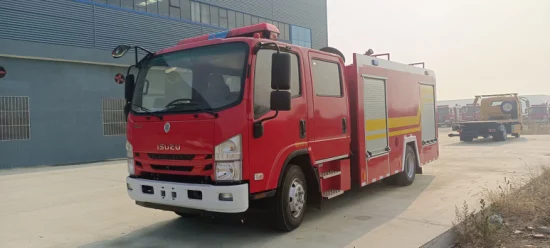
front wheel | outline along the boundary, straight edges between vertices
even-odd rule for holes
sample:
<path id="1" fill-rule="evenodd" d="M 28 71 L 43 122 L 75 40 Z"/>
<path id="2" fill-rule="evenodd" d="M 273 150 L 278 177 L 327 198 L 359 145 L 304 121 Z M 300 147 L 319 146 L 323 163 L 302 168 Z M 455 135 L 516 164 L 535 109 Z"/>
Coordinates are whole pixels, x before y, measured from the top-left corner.
<path id="1" fill-rule="evenodd" d="M 285 231 L 291 231 L 299 227 L 303 219 L 307 204 L 307 186 L 304 174 L 300 167 L 296 165 L 288 165 L 290 166 L 284 178 L 282 186 L 278 191 L 276 196 L 275 217 L 276 218 L 275 222 L 277 228 Z"/>

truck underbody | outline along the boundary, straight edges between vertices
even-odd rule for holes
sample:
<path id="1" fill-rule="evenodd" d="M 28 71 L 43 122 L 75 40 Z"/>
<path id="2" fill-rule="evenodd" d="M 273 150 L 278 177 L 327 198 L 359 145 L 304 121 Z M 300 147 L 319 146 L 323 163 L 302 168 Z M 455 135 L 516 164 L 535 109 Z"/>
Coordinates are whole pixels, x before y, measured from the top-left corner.
<path id="1" fill-rule="evenodd" d="M 460 136 L 460 141 L 469 142 L 481 137 L 486 138 L 492 137 L 494 141 L 505 141 L 509 133 L 515 137 L 519 137 L 521 135 L 519 133 L 514 131 L 514 125 L 520 125 L 520 122 L 516 120 L 512 120 L 508 121 L 480 121 L 464 122 L 458 123 L 452 128 L 460 133 L 458 135 L 454 134 L 448 135 L 451 137 L 456 136 Z"/>

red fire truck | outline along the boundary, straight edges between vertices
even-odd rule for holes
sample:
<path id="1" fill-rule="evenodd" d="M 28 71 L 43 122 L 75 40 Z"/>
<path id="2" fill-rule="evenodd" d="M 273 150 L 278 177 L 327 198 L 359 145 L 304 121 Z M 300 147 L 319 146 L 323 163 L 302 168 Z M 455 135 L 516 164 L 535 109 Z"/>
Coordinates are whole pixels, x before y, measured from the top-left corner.
<path id="1" fill-rule="evenodd" d="M 475 105 L 475 108 L 473 104 L 467 104 L 461 108 L 462 117 L 461 118 L 462 120 L 460 121 L 475 121 L 476 119 L 476 115 L 478 115 L 480 111 L 480 107 L 479 105 Z"/>
<path id="2" fill-rule="evenodd" d="M 549 104 L 547 103 L 543 103 L 545 104 L 541 104 L 531 105 L 528 111 L 528 118 L 530 122 L 539 123 L 543 123 L 548 124 L 550 121 L 550 117 Z"/>
<path id="3" fill-rule="evenodd" d="M 456 113 L 455 115 L 456 108 L 453 108 L 448 105 L 438 105 L 437 108 L 437 122 L 439 127 L 446 126 L 448 127 L 452 125 L 455 121 Z"/>
<path id="4" fill-rule="evenodd" d="M 119 46 L 113 52 L 113 58 L 121 57 L 129 50 L 146 52 L 145 56 L 128 69 L 128 75 L 116 75 L 117 84 L 125 82 L 126 112 L 128 116 L 127 137 L 128 176 L 126 180 L 128 195 L 140 206 L 171 211 L 186 217 L 219 213 L 243 213 L 250 208 L 264 207 L 271 211 L 277 228 L 289 231 L 300 226 L 307 206 L 320 206 L 322 201 L 336 197 L 353 187 L 361 187 L 380 181 L 403 186 L 413 183 L 416 173 L 422 173 L 421 166 L 438 158 L 438 140 L 435 116 L 436 84 L 434 71 L 354 53 L 352 63 L 346 66 L 344 56 L 334 48 L 315 50 L 277 41 L 279 30 L 273 25 L 264 23 L 183 40 L 175 46 L 153 53 L 137 46 Z"/>

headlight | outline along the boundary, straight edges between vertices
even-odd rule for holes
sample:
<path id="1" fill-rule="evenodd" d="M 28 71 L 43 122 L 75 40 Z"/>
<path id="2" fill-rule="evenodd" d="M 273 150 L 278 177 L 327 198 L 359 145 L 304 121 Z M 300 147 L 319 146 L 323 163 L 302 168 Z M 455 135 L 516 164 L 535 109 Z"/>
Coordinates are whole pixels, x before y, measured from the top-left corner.
<path id="1" fill-rule="evenodd" d="M 128 173 L 131 175 L 135 175 L 135 165 L 133 154 L 133 148 L 131 144 L 127 141 L 126 143 L 127 157 L 127 161 Z"/>
<path id="2" fill-rule="evenodd" d="M 223 142 L 215 147 L 215 164 L 216 180 L 223 181 L 237 181 L 242 179 L 242 156 L 241 135 L 237 135 Z"/>

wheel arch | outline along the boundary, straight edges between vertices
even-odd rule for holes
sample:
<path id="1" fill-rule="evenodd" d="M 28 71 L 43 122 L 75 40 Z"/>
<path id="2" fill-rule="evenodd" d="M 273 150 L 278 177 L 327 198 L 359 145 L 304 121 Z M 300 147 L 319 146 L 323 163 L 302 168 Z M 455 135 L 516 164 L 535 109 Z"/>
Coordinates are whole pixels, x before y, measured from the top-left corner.
<path id="1" fill-rule="evenodd" d="M 317 169 L 312 164 L 310 155 L 307 149 L 301 149 L 293 152 L 287 156 L 281 169 L 277 183 L 277 190 L 279 190 L 282 184 L 287 172 L 291 165 L 296 165 L 300 167 L 306 178 L 308 198 L 307 199 L 309 203 L 314 205 L 320 209 L 321 198 L 322 199 L 320 183 L 319 174 Z"/>
<path id="2" fill-rule="evenodd" d="M 421 163 L 420 158 L 420 150 L 418 146 L 418 143 L 417 138 L 414 134 L 410 136 L 406 136 L 404 137 L 404 141 L 402 157 L 402 171 L 406 171 L 404 170 L 405 164 L 405 158 L 407 147 L 411 147 L 415 153 L 415 154 L 417 161 L 416 172 L 420 174 L 422 173 Z"/>

